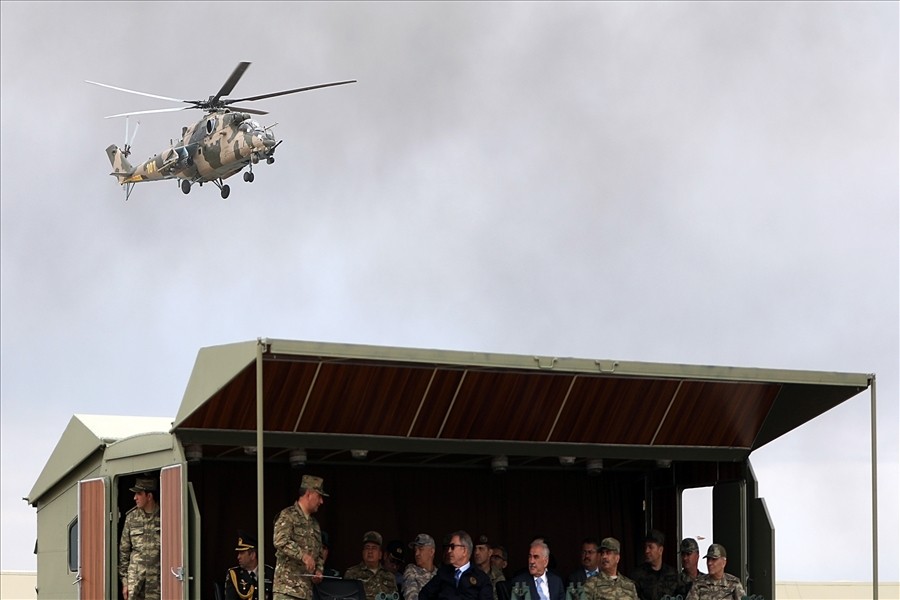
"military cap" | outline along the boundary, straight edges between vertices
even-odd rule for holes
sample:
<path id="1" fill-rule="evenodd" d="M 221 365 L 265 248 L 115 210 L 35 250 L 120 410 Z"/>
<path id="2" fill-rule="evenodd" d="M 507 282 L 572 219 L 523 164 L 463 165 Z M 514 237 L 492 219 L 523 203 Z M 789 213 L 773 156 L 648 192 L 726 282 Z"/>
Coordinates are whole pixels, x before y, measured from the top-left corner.
<path id="1" fill-rule="evenodd" d="M 380 533 L 376 531 L 369 531 L 365 533 L 363 539 L 363 543 L 372 543 L 376 544 L 380 546 L 383 544 L 383 539 Z"/>
<path id="2" fill-rule="evenodd" d="M 157 483 L 155 479 L 149 478 L 136 478 L 135 485 L 128 489 L 132 492 L 137 492 L 141 491 L 146 492 L 157 492 Z"/>
<path id="3" fill-rule="evenodd" d="M 600 550 L 607 550 L 615 552 L 620 553 L 621 549 L 620 542 L 615 538 L 611 537 L 607 537 L 602 540 L 600 546 Z"/>
<path id="4" fill-rule="evenodd" d="M 435 541 L 429 534 L 421 533 L 416 536 L 415 540 L 409 543 L 409 548 L 428 546 L 435 547 Z"/>
<path id="5" fill-rule="evenodd" d="M 242 531 L 239 531 L 239 535 L 237 543 L 235 550 L 238 551 L 256 550 L 257 545 L 256 538 Z"/>
<path id="6" fill-rule="evenodd" d="M 321 531 L 321 535 L 322 543 L 323 547 L 328 548 L 330 548 L 329 540 L 329 536 L 327 532 L 325 531 Z"/>
<path id="7" fill-rule="evenodd" d="M 303 475 L 300 490 L 309 490 L 314 491 L 325 497 L 330 496 L 323 490 L 323 478 L 310 475 Z"/>
<path id="8" fill-rule="evenodd" d="M 482 545 L 489 546 L 489 540 L 487 536 L 485 535 L 480 535 L 477 539 L 475 543 L 475 545 Z"/>
<path id="9" fill-rule="evenodd" d="M 665 546 L 665 535 L 658 530 L 654 529 L 644 537 L 644 543 L 650 542 L 654 543 L 660 546 Z"/>
<path id="10" fill-rule="evenodd" d="M 404 561 L 403 544 L 400 540 L 394 540 L 389 542 L 387 546 L 387 552 L 389 556 L 393 561 L 401 563 Z"/>
<path id="11" fill-rule="evenodd" d="M 697 541 L 693 538 L 686 538 L 681 541 L 680 548 L 680 554 L 691 554 L 695 552 L 699 553 L 699 547 Z"/>
<path id="12" fill-rule="evenodd" d="M 723 558 L 727 558 L 727 554 L 725 549 L 722 545 L 713 543 L 709 547 L 707 553 L 703 558 L 710 558 L 714 559 Z"/>

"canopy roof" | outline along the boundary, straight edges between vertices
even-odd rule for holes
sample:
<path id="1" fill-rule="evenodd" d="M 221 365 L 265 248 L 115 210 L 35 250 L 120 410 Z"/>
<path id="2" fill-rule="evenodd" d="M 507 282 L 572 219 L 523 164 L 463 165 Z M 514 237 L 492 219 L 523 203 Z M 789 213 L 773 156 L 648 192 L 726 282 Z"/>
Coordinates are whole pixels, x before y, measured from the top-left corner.
<path id="1" fill-rule="evenodd" d="M 65 476 L 79 466 L 95 452 L 118 441 L 135 436 L 153 433 L 168 432 L 172 424 L 172 417 L 142 417 L 75 414 L 71 419 L 28 496 L 25 499 L 32 504 Z"/>
<path id="2" fill-rule="evenodd" d="M 351 449 L 367 451 L 367 461 L 388 464 L 483 464 L 500 454 L 508 457 L 509 465 L 559 465 L 559 457 L 575 457 L 576 461 L 604 458 L 604 468 L 632 466 L 639 462 L 681 460 L 736 461 L 868 388 L 871 376 L 866 374 L 706 366 L 415 349 L 266 339 L 201 349 L 173 428 L 184 444 L 198 444 L 205 456 L 237 456 L 241 447 L 256 445 L 257 347 L 261 343 L 265 443 L 267 456 L 285 454 L 296 447 L 306 450 L 308 461 L 350 461 Z"/>

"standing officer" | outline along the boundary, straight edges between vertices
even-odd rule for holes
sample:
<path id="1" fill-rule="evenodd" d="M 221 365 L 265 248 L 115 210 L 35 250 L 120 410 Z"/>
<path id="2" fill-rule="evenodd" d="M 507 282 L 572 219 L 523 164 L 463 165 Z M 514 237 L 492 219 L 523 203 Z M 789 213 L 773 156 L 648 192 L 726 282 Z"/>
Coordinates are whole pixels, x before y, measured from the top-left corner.
<path id="1" fill-rule="evenodd" d="M 134 493 L 135 506 L 126 513 L 125 521 L 119 544 L 118 574 L 122 585 L 122 595 L 125 600 L 160 600 L 160 512 L 157 497 L 157 480 L 150 478 L 137 478 L 134 486 L 128 489 Z"/>
<path id="2" fill-rule="evenodd" d="M 225 580 L 225 600 L 260 600 L 259 589 L 259 568 L 256 539 L 240 531 L 236 548 L 238 565 L 227 569 Z M 263 586 L 265 590 L 264 599 L 271 600 L 274 575 L 274 569 L 269 565 L 265 565 L 263 580 Z"/>
<path id="3" fill-rule="evenodd" d="M 298 499 L 290 506 L 281 511 L 275 522 L 273 536 L 273 541 L 276 551 L 276 565 L 273 584 L 274 600 L 312 600 L 313 595 L 312 585 L 323 580 L 324 558 L 320 525 L 313 515 L 324 502 L 324 498 L 328 496 L 324 491 L 322 478 L 304 474 L 301 483 Z"/>

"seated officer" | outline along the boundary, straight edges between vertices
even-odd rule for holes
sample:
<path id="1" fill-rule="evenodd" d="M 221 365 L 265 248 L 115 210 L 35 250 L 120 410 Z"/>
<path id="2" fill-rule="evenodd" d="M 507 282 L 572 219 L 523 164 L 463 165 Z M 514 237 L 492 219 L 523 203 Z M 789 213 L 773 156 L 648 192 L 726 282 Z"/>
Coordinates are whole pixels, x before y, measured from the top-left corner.
<path id="1" fill-rule="evenodd" d="M 272 584 L 274 576 L 274 568 L 268 565 L 265 566 L 264 578 L 265 596 L 261 599 L 259 593 L 259 580 L 257 550 L 257 543 L 255 538 L 240 531 L 236 548 L 238 565 L 227 569 L 225 581 L 225 600 L 272 600 Z"/>

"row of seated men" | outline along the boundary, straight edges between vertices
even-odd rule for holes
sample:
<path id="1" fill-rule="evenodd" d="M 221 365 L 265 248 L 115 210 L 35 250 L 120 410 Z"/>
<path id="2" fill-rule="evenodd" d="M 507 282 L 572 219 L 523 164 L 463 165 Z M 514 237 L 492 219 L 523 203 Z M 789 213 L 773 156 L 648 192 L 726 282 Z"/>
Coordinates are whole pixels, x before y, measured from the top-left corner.
<path id="1" fill-rule="evenodd" d="M 371 530 L 363 535 L 362 561 L 341 573 L 326 563 L 330 544 L 327 532 L 322 533 L 326 580 L 360 580 L 366 600 L 536 600 L 663 600 L 680 598 L 693 600 L 724 599 L 740 600 L 746 596 L 738 578 L 723 572 L 728 556 L 720 544 L 710 545 L 706 557 L 709 575 L 698 571 L 699 547 L 694 538 L 682 539 L 679 552 L 683 569 L 679 571 L 662 562 L 666 537 L 655 529 L 644 538 L 644 562 L 627 577 L 618 571 L 621 543 L 613 537 L 604 538 L 601 542 L 588 538 L 582 542 L 580 567 L 564 580 L 555 570 L 545 538 L 533 539 L 528 554 L 528 566 L 507 580 L 505 570 L 508 564 L 508 553 L 502 545 L 491 545 L 485 535 L 474 541 L 462 530 L 444 537 L 441 559 L 448 576 L 439 577 L 435 540 L 424 532 L 407 544 L 395 540 L 385 547 L 380 533 Z M 238 554 L 238 565 L 228 570 L 225 580 L 224 600 L 257 600 L 259 592 L 255 539 L 242 533 L 235 549 Z M 267 565 L 265 571 L 266 600 L 270 600 L 274 569 Z M 345 590 L 332 597 L 323 592 L 318 600 L 335 600 L 349 598 Z M 405 565 L 405 558 L 411 554 L 414 561 Z"/>

